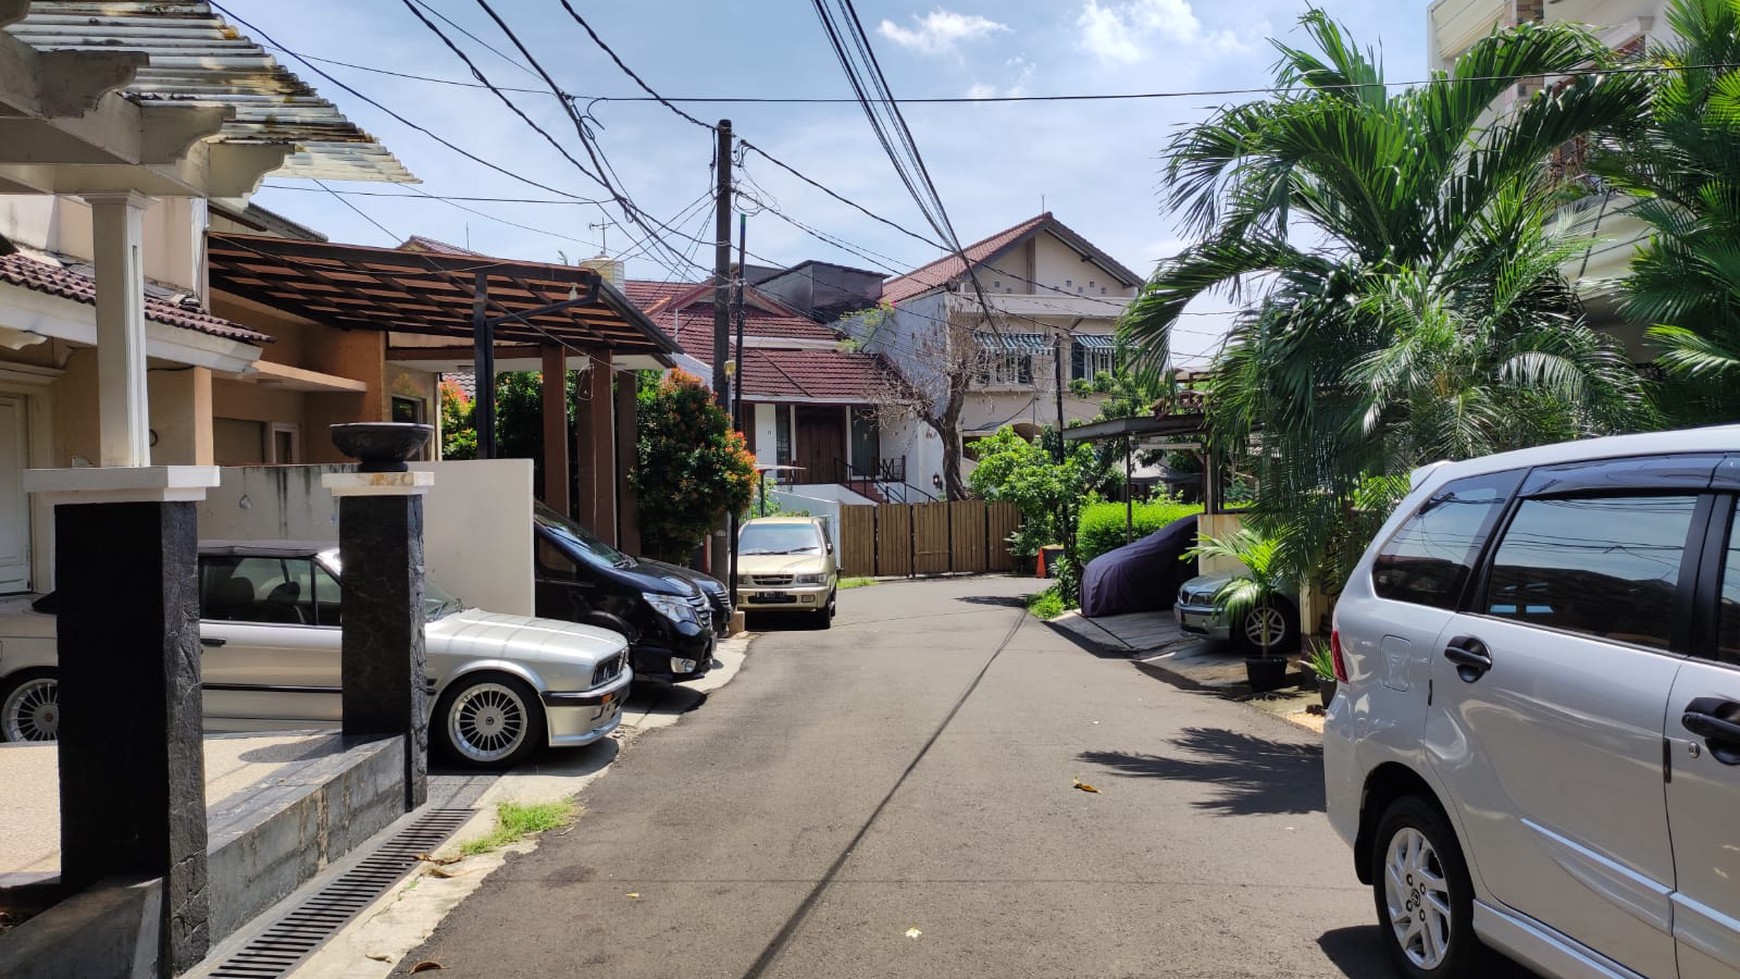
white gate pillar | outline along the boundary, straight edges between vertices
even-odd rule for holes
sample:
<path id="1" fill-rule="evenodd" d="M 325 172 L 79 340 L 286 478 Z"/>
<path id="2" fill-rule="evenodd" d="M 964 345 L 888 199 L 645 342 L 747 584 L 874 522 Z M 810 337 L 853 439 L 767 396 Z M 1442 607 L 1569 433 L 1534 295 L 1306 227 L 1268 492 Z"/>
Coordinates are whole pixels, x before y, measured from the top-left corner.
<path id="1" fill-rule="evenodd" d="M 95 277 L 100 443 L 100 466 L 149 466 L 149 416 L 147 382 L 142 231 L 144 210 L 154 201 L 136 191 L 110 195 L 89 195 L 85 198 L 92 208 Z"/>

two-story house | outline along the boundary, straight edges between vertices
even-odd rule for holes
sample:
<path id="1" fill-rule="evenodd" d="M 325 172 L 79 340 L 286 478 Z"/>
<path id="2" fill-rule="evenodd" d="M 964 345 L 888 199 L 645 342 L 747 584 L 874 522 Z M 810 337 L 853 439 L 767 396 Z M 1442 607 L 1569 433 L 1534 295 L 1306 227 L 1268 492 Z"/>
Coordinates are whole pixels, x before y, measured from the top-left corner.
<path id="1" fill-rule="evenodd" d="M 1637 363 L 1652 361 L 1657 354 L 1643 333 L 1649 324 L 1628 322 L 1618 311 L 1618 281 L 1624 276 L 1636 250 L 1648 233 L 1648 227 L 1632 213 L 1638 201 L 1605 187 L 1582 169 L 1590 146 L 1582 139 L 1564 145 L 1549 164 L 1572 198 L 1560 211 L 1563 231 L 1587 242 L 1563 267 L 1564 274 L 1576 285 L 1591 325 L 1615 337 Z M 1428 69 L 1450 71 L 1457 57 L 1496 28 L 1534 21 L 1547 23 L 1566 22 L 1588 25 L 1607 46 L 1622 56 L 1640 56 L 1649 46 L 1672 39 L 1672 29 L 1665 17 L 1667 0 L 1436 0 L 1428 8 Z M 1516 104 L 1520 93 L 1513 88 L 1492 109 L 1503 113 Z"/>
<path id="2" fill-rule="evenodd" d="M 882 312 L 843 318 L 837 325 L 868 351 L 884 355 L 917 391 L 922 409 L 934 410 L 947 397 L 950 375 L 965 371 L 969 380 L 956 434 L 966 445 L 1008 424 L 1028 436 L 1062 418 L 1065 426 L 1094 418 L 1101 398 L 1072 392 L 1070 383 L 1113 370 L 1115 326 L 1144 279 L 1047 212 L 964 247 L 965 258 L 950 254 L 882 285 Z M 898 454 L 906 457 L 909 474 L 939 488 L 945 483 L 942 437 L 930 426 L 916 422 L 904 428 Z"/>

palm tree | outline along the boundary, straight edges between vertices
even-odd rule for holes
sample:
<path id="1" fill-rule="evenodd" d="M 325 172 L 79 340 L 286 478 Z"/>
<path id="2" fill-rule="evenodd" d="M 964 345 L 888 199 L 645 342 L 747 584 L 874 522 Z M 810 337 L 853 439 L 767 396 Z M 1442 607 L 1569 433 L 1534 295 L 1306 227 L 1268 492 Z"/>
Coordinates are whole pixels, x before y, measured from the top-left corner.
<path id="1" fill-rule="evenodd" d="M 1429 84 L 1391 93 L 1373 53 L 1359 50 L 1342 27 L 1318 10 L 1300 18 L 1314 50 L 1281 45 L 1275 96 L 1225 108 L 1169 144 L 1170 203 L 1199 241 L 1158 267 L 1122 327 L 1152 370 L 1164 364 L 1173 325 L 1189 302 L 1214 291 L 1255 300 L 1236 322 L 1208 386 L 1210 441 L 1217 452 L 1255 457 L 1259 522 L 1284 536 L 1288 556 L 1324 584 L 1339 586 L 1356 505 L 1378 478 L 1425 462 L 1637 426 L 1649 418 L 1642 382 L 1613 343 L 1589 330 L 1559 267 L 1571 250 L 1546 225 L 1554 198 L 1543 162 L 1562 143 L 1636 115 L 1646 87 L 1635 75 L 1577 76 L 1495 114 L 1493 102 L 1522 82 L 1604 61 L 1611 54 L 1583 28 L 1532 23 L 1486 36 Z"/>
<path id="2" fill-rule="evenodd" d="M 1296 633 L 1298 614 L 1286 596 L 1296 589 L 1296 582 L 1286 566 L 1283 541 L 1248 528 L 1241 528 L 1224 538 L 1203 537 L 1190 554 L 1197 558 L 1226 558 L 1240 563 L 1246 570 L 1230 578 L 1213 595 L 1214 605 L 1228 623 L 1234 644 L 1262 656 L 1285 652 L 1283 640 Z"/>
<path id="3" fill-rule="evenodd" d="M 1632 320 L 1654 325 L 1649 333 L 1665 350 L 1660 359 L 1673 381 L 1674 416 L 1679 422 L 1740 421 L 1740 68 L 1740 11 L 1732 0 L 1674 0 L 1665 15 L 1678 40 L 1648 53 L 1645 64 L 1670 69 L 1651 75 L 1650 105 L 1642 124 L 1593 161 L 1593 168 L 1619 188 L 1642 199 L 1632 212 L 1649 226 L 1653 234 L 1634 259 L 1623 285 L 1622 313 Z"/>

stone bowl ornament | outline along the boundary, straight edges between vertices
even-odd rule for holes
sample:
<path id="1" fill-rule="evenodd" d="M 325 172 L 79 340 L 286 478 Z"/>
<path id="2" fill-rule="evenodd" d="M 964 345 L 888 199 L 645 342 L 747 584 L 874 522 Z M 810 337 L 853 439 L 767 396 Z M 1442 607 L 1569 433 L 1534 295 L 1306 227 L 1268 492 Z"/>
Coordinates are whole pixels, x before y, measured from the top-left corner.
<path id="1" fill-rule="evenodd" d="M 358 460 L 360 473 L 408 472 L 407 461 L 430 440 L 434 430 L 432 425 L 400 422 L 365 422 L 330 425 L 330 436 L 335 447 L 345 456 Z"/>

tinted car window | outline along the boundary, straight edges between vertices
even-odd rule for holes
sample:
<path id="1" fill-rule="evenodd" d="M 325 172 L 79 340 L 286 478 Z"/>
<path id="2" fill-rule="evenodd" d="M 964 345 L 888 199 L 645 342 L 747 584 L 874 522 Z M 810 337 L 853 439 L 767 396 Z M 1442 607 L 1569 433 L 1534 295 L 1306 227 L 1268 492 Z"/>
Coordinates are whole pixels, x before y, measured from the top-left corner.
<path id="1" fill-rule="evenodd" d="M 1695 494 L 1525 500 L 1520 506 L 1495 553 L 1485 604 L 1486 614 L 1660 649 L 1669 647 L 1682 557 L 1696 502 Z"/>
<path id="2" fill-rule="evenodd" d="M 1445 609 L 1454 609 L 1469 578 L 1481 547 L 1522 475 L 1515 471 L 1452 481 L 1436 492 L 1402 525 L 1374 560 L 1373 586 L 1378 597 Z"/>
<path id="3" fill-rule="evenodd" d="M 1722 575 L 1716 656 L 1721 661 L 1733 664 L 1740 664 L 1740 519 L 1736 519 L 1731 526 Z"/>
<path id="4" fill-rule="evenodd" d="M 291 624 L 315 624 L 313 564 L 310 558 L 212 556 L 201 559 L 201 616 L 206 619 Z"/>

